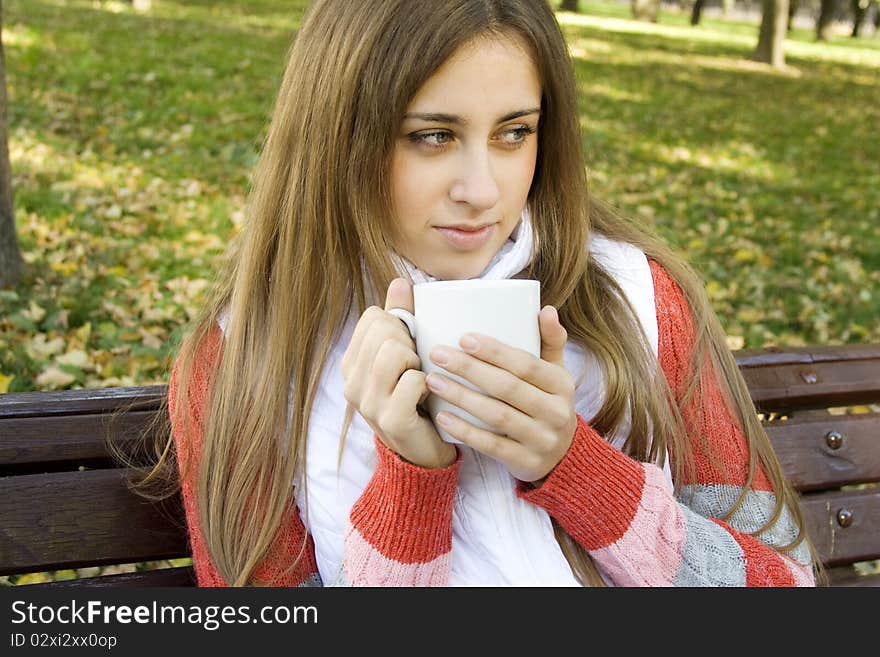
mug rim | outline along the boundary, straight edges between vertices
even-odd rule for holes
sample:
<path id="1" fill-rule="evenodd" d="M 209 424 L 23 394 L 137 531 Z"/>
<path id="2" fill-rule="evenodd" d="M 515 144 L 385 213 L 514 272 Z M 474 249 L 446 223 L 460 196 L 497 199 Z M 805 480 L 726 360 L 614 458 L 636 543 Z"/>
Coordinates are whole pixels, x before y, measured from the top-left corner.
<path id="1" fill-rule="evenodd" d="M 451 288 L 462 287 L 467 287 L 471 284 L 479 284 L 479 287 L 491 288 L 500 287 L 513 287 L 524 286 L 529 287 L 540 284 L 540 281 L 536 279 L 494 279 L 490 280 L 480 279 L 458 279 L 454 280 L 444 280 L 426 281 L 414 284 L 412 288 L 426 287 L 430 286 L 440 288 L 447 287 Z"/>

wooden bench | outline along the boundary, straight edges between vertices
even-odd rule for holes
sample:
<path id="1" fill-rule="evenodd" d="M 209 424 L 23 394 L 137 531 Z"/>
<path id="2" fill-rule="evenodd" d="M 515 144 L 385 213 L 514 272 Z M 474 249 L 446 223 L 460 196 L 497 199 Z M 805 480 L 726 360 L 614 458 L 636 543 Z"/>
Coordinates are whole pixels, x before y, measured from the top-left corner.
<path id="1" fill-rule="evenodd" d="M 109 459 L 103 442 L 110 426 L 117 441 L 131 449 L 137 447 L 167 392 L 164 386 L 107 389 L 9 394 L 0 396 L 0 575 L 5 575 L 188 557 L 189 549 L 179 498 L 156 506 L 132 494 L 125 485 L 126 473 Z M 847 346 L 737 352 L 736 356 L 786 473 L 801 494 L 809 531 L 836 586 L 880 586 L 880 574 L 862 575 L 852 564 L 880 559 L 880 415 L 876 406 L 862 414 L 842 414 L 839 408 L 880 403 L 880 345 Z M 38 586 L 194 586 L 191 566 L 62 581 Z"/>

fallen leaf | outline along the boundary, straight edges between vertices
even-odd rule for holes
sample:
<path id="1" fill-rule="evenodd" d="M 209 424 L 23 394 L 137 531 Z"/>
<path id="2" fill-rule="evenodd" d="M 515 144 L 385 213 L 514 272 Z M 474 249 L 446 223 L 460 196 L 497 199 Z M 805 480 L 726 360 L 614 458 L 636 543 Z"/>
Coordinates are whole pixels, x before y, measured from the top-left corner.
<path id="1" fill-rule="evenodd" d="M 9 386 L 11 382 L 14 378 L 14 375 L 7 375 L 0 372 L 0 394 L 4 394 L 8 392 Z"/>
<path id="2" fill-rule="evenodd" d="M 55 359 L 58 364 L 73 366 L 82 369 L 89 369 L 93 367 L 93 363 L 87 354 L 82 350 L 78 349 L 74 349 L 60 356 Z"/>
<path id="3" fill-rule="evenodd" d="M 44 370 L 36 379 L 37 384 L 44 387 L 64 387 L 75 381 L 76 377 L 68 373 L 53 365 Z"/>

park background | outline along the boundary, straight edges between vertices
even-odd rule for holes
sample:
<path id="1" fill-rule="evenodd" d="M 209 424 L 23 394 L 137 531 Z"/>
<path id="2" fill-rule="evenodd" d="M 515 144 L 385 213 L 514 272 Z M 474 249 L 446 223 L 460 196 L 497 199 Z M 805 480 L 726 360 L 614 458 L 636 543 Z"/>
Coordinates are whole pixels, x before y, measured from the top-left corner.
<path id="1" fill-rule="evenodd" d="M 289 47 L 307 3 L 303 0 L 133 0 L 4 0 L 2 4 L 13 215 L 24 266 L 22 282 L 0 289 L 0 392 L 166 384 L 170 362 L 185 327 L 204 298 L 224 248 L 243 223 L 250 174 L 260 148 Z M 636 21 L 629 2 L 580 0 L 576 12 L 557 13 L 575 61 L 590 191 L 631 216 L 653 227 L 698 269 L 733 350 L 770 346 L 880 342 L 880 35 L 875 23 L 877 4 L 868 4 L 860 35 L 853 38 L 851 4 L 840 0 L 822 41 L 815 38 L 819 0 L 801 0 L 785 40 L 785 65 L 771 66 L 754 60 L 761 15 L 761 4 L 705 4 L 699 24 L 691 25 L 692 3 L 661 4 L 656 21 Z M 78 576 L 73 572 L 29 575 L 17 583 Z"/>

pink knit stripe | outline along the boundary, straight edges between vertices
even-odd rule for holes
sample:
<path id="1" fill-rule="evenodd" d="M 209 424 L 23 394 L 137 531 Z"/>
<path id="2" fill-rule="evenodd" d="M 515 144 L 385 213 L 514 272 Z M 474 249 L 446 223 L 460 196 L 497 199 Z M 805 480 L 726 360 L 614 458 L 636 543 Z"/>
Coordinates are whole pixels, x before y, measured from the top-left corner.
<path id="1" fill-rule="evenodd" d="M 637 512 L 643 494 L 645 471 L 641 464 L 622 453 L 606 441 L 578 415 L 578 424 L 572 444 L 564 457 L 540 487 L 533 489 L 521 482 L 517 485 L 517 495 L 543 508 L 560 523 L 567 532 L 588 550 L 597 550 L 613 544 L 625 534 Z"/>
<path id="2" fill-rule="evenodd" d="M 451 549 L 428 562 L 416 563 L 404 563 L 387 557 L 377 550 L 350 524 L 345 537 L 345 559 L 343 564 L 348 585 L 356 586 L 444 586 L 448 584 L 451 567 Z"/>
<path id="3" fill-rule="evenodd" d="M 796 587 L 814 587 L 816 583 L 814 572 L 811 564 L 803 564 L 796 560 L 788 558 L 786 562 L 792 573 Z"/>
<path id="4" fill-rule="evenodd" d="M 619 540 L 605 548 L 592 552 L 592 556 L 603 572 L 618 586 L 669 586 L 674 583 L 682 558 L 687 537 L 686 522 L 678 504 L 667 491 L 663 472 L 655 466 L 645 466 L 645 483 L 641 502 L 630 526 Z"/>
<path id="5" fill-rule="evenodd" d="M 362 537 L 387 558 L 400 563 L 428 563 L 451 551 L 453 503 L 461 461 L 460 451 L 455 463 L 445 468 L 429 469 L 407 463 L 375 437 L 376 448 L 379 458 L 376 470 L 368 485 L 351 510 L 350 521 Z"/>

